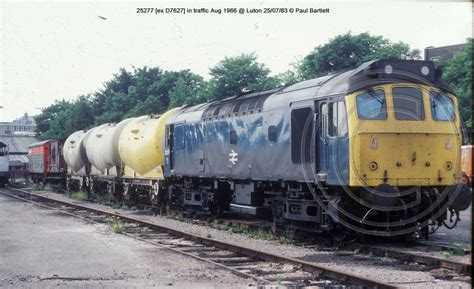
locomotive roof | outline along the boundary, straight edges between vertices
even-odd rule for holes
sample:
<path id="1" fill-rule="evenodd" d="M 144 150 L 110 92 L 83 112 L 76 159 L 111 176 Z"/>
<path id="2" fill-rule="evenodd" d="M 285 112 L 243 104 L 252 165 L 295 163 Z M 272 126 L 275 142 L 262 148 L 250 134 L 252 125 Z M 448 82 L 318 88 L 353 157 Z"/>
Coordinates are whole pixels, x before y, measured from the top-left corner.
<path id="1" fill-rule="evenodd" d="M 446 92 L 455 93 L 440 79 L 441 71 L 436 69 L 432 61 L 410 60 L 390 60 L 383 59 L 366 62 L 354 69 L 300 82 L 292 85 L 259 92 L 250 92 L 192 106 L 185 106 L 173 117 L 168 122 L 180 122 L 222 118 L 236 113 L 247 112 L 251 113 L 278 107 L 287 107 L 292 102 L 309 99 L 315 99 L 329 96 L 349 94 L 370 87 L 383 84 L 404 82 L 422 84 L 436 87 Z"/>

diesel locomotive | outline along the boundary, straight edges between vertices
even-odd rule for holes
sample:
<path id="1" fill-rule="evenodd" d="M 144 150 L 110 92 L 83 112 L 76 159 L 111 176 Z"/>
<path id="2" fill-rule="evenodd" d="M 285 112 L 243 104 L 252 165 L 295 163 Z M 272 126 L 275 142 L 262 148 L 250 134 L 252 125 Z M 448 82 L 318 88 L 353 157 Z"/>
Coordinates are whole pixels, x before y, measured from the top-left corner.
<path id="1" fill-rule="evenodd" d="M 343 231 L 382 236 L 416 235 L 427 236 L 441 225 L 454 227 L 460 212 L 471 205 L 471 191 L 461 184 L 460 150 L 462 142 L 461 124 L 455 94 L 441 79 L 441 72 L 431 61 L 399 60 L 374 60 L 353 69 L 262 92 L 248 92 L 218 100 L 171 110 L 161 115 L 152 115 L 124 120 L 117 124 L 105 124 L 89 130 L 74 133 L 64 143 L 64 158 L 67 164 L 67 184 L 68 188 L 120 195 L 128 201 L 146 197 L 153 205 L 205 211 L 215 214 L 232 212 L 273 219 L 277 226 L 314 232 Z"/>

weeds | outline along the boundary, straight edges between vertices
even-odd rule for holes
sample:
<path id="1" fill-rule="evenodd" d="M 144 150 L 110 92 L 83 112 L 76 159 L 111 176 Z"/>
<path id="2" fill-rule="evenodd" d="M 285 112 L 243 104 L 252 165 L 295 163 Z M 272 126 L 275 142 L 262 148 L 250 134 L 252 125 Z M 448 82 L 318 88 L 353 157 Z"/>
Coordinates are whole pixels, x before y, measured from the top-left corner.
<path id="1" fill-rule="evenodd" d="M 32 186 L 32 187 L 34 190 L 38 190 L 40 191 L 44 190 L 44 186 L 45 187 L 43 183 L 34 183 Z"/>
<path id="2" fill-rule="evenodd" d="M 18 179 L 14 180 L 11 184 L 13 185 L 11 186 L 20 187 L 24 187 L 29 186 L 33 183 L 31 181 L 24 179 Z"/>
<path id="3" fill-rule="evenodd" d="M 73 192 L 70 194 L 70 198 L 81 201 L 86 201 L 88 198 L 87 194 L 85 192 L 79 191 L 77 192 Z"/>
<path id="4" fill-rule="evenodd" d="M 442 251 L 444 252 L 442 254 L 445 259 L 449 259 L 451 256 L 450 252 L 446 251 Z"/>
<path id="5" fill-rule="evenodd" d="M 202 233 L 200 231 L 193 229 L 189 230 L 188 229 L 188 233 L 193 235 L 201 237 L 202 235 Z"/>
<path id="6" fill-rule="evenodd" d="M 123 223 L 118 217 L 114 216 L 113 216 L 109 218 L 108 217 L 107 221 L 113 232 L 120 234 L 124 232 L 125 228 L 124 224 Z"/>
<path id="7" fill-rule="evenodd" d="M 276 281 L 278 285 L 281 285 L 283 280 L 284 279 L 280 276 L 277 276 L 277 280 Z"/>
<path id="8" fill-rule="evenodd" d="M 455 247 L 454 254 L 460 256 L 464 255 L 464 247 L 463 245 L 459 243 L 455 243 L 454 245 Z"/>
<path id="9" fill-rule="evenodd" d="M 45 191 L 54 192 L 61 192 L 63 191 L 60 186 L 51 184 L 47 184 L 43 186 Z"/>

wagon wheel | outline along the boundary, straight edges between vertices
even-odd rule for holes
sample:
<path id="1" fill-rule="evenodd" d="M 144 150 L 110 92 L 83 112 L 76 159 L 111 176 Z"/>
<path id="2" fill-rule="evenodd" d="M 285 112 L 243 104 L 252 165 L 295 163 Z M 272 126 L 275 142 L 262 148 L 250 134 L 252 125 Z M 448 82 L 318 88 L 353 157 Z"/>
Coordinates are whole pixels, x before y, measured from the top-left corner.
<path id="1" fill-rule="evenodd" d="M 160 203 L 159 196 L 160 192 L 160 188 L 158 183 L 156 183 L 150 188 L 149 195 L 149 200 L 152 206 L 155 207 Z"/>
<path id="2" fill-rule="evenodd" d="M 124 186 L 123 195 L 123 199 L 126 204 L 130 206 L 132 205 L 136 205 L 138 202 L 138 196 L 136 188 L 130 184 L 125 184 Z"/>
<path id="3" fill-rule="evenodd" d="M 113 199 L 115 191 L 115 186 L 114 182 L 108 182 L 107 185 L 107 193 L 108 199 Z"/>
<path id="4" fill-rule="evenodd" d="M 127 201 L 131 199 L 131 195 L 130 197 L 131 192 L 131 188 L 130 184 L 124 184 L 123 189 L 123 194 L 122 192 L 123 199 Z"/>

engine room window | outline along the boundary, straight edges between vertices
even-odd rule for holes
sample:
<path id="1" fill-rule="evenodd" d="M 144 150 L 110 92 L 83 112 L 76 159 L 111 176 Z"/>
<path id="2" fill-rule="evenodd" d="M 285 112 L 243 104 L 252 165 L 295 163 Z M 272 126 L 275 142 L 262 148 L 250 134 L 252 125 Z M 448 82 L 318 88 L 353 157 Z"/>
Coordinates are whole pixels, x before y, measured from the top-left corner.
<path id="1" fill-rule="evenodd" d="M 277 138 L 276 126 L 269 126 L 268 129 L 268 140 L 271 142 L 276 142 Z"/>
<path id="2" fill-rule="evenodd" d="M 329 104 L 329 118 L 328 135 L 331 137 L 336 137 L 345 136 L 347 133 L 347 127 L 346 112 L 345 105 L 343 101 L 335 102 Z"/>
<path id="3" fill-rule="evenodd" d="M 310 162 L 311 143 L 313 136 L 313 112 L 311 108 L 307 107 L 306 108 L 294 109 L 291 113 L 291 139 L 292 161 L 294 163 L 301 163 Z"/>
<path id="4" fill-rule="evenodd" d="M 424 120 L 424 108 L 423 101 L 422 92 L 419 88 L 403 87 L 399 87 L 397 88 L 393 88 L 392 92 L 393 98 L 394 110 L 396 120 Z"/>
<path id="5" fill-rule="evenodd" d="M 183 149 L 184 147 L 185 140 L 184 139 L 184 127 L 182 126 L 176 126 L 174 129 L 175 147 L 177 149 Z"/>
<path id="6" fill-rule="evenodd" d="M 450 121 L 454 120 L 454 105 L 452 100 L 447 96 L 431 90 L 430 95 L 430 101 L 432 116 L 434 120 L 446 121 Z"/>
<path id="7" fill-rule="evenodd" d="M 235 130 L 231 130 L 230 133 L 230 144 L 231 144 L 235 145 L 237 142 L 237 135 Z"/>
<path id="8" fill-rule="evenodd" d="M 360 119 L 373 120 L 382 120 L 387 119 L 387 113 L 386 106 L 385 95 L 383 90 L 375 90 L 373 91 L 369 91 L 359 95 L 356 97 L 358 118 Z"/>

